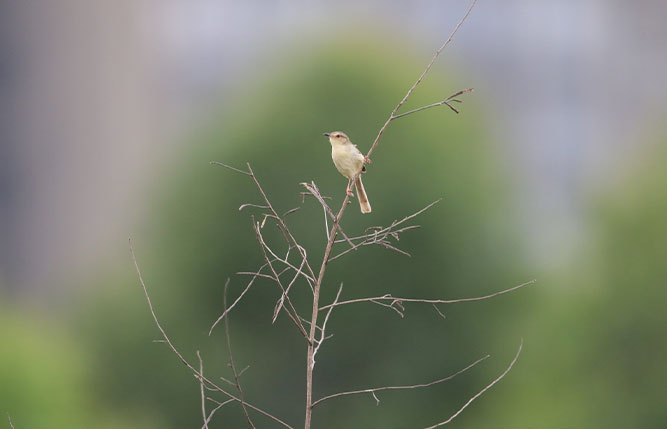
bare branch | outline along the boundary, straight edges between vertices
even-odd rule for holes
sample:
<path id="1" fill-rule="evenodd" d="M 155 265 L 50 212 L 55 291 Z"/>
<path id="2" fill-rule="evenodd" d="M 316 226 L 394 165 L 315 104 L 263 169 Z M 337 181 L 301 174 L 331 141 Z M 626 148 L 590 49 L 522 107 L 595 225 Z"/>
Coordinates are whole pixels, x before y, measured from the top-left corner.
<path id="1" fill-rule="evenodd" d="M 333 398 L 344 396 L 366 393 L 370 393 L 374 394 L 376 392 L 388 390 L 399 390 L 423 388 L 438 384 L 447 381 L 468 370 L 489 357 L 489 355 L 486 355 L 464 368 L 449 376 L 428 383 L 411 385 L 399 386 L 388 386 L 376 388 L 344 392 L 334 394 L 326 396 L 314 402 L 313 407 L 320 403 Z M 380 402 L 375 395 L 373 395 L 378 403 Z"/>
<path id="2" fill-rule="evenodd" d="M 7 413 L 9 425 L 10 425 L 11 429 L 15 429 L 11 419 L 11 417 L 9 413 Z"/>
<path id="3" fill-rule="evenodd" d="M 454 36 L 465 21 L 478 0 L 473 0 L 466 13 L 456 26 L 448 38 L 443 44 L 435 53 L 431 60 L 415 83 L 411 87 L 403 98 L 394 109 L 387 120 L 381 128 L 371 147 L 366 155 L 369 159 L 371 154 L 374 150 L 384 132 L 392 120 L 396 119 L 396 115 L 399 110 L 407 100 L 412 93 L 425 77 L 440 54 L 448 45 L 452 40 Z"/>
<path id="4" fill-rule="evenodd" d="M 244 400 L 244 394 L 240 382 L 239 374 L 236 369 L 231 344 L 231 337 L 229 331 L 229 316 L 224 319 L 226 341 L 228 347 L 229 361 L 235 381 L 235 385 L 239 394 L 240 404 L 249 426 L 254 429 L 256 429 L 248 413 Z M 229 279 L 227 279 L 224 289 L 223 300 L 224 313 L 227 309 L 227 291 L 229 283 Z M 203 396 L 203 388 L 202 390 L 202 398 Z"/>
<path id="5" fill-rule="evenodd" d="M 425 429 L 431 429 L 442 426 L 449 423 L 455 418 L 469 405 L 476 399 L 484 393 L 490 388 L 503 378 L 511 370 L 513 366 L 517 361 L 522 349 L 523 343 L 523 338 L 520 343 L 519 347 L 515 356 L 505 371 L 498 377 L 488 385 L 475 395 L 468 400 L 459 410 L 448 419 L 442 422 L 436 424 Z"/>
<path id="6" fill-rule="evenodd" d="M 394 297 L 389 294 L 378 297 L 362 298 L 338 302 L 336 306 L 362 302 L 368 302 L 385 300 L 389 300 L 403 302 L 428 303 L 429 304 L 447 304 L 485 300 L 514 291 L 521 288 L 528 286 L 536 282 L 534 278 L 533 280 L 527 282 L 492 294 L 478 297 L 445 300 L 437 299 L 397 298 L 399 297 Z M 319 309 L 324 310 L 335 304 L 330 304 Z"/>
<path id="7" fill-rule="evenodd" d="M 187 367 L 200 382 L 204 382 L 217 391 L 225 395 L 236 402 L 241 402 L 241 399 L 223 389 L 209 379 L 205 377 L 194 367 L 187 361 L 173 344 L 160 323 L 154 311 L 153 306 L 135 256 L 133 248 L 131 243 L 131 239 L 128 239 L 131 256 L 152 317 L 165 342 L 182 363 Z M 267 412 L 255 406 L 245 402 L 246 406 L 278 423 L 284 427 L 292 429 L 292 427 L 278 418 Z"/>
<path id="8" fill-rule="evenodd" d="M 319 308 L 319 299 L 320 291 L 327 264 L 329 260 L 336 236 L 337 229 L 344 212 L 349 202 L 350 196 L 346 194 L 340 209 L 334 220 L 327 243 L 317 279 L 314 286 L 313 293 L 313 302 L 310 329 L 308 338 L 309 342 L 307 351 L 306 398 L 305 423 L 305 429 L 310 429 L 312 417 L 312 396 L 313 374 L 315 362 L 314 358 L 315 344 L 315 338 Z"/>

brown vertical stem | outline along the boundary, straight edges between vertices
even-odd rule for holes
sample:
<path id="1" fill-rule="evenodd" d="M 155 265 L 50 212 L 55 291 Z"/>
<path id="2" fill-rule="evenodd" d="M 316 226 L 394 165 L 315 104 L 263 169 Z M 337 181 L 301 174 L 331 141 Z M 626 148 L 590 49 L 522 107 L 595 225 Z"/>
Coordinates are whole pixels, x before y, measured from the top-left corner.
<path id="1" fill-rule="evenodd" d="M 319 308 L 319 299 L 322 282 L 335 240 L 337 233 L 339 224 L 345 209 L 349 202 L 349 197 L 347 194 L 342 205 L 334 220 L 329 237 L 318 276 L 314 286 L 313 297 L 313 303 L 310 327 L 307 355 L 306 403 L 305 422 L 305 429 L 311 429 L 311 424 L 313 403 L 312 399 L 313 373 L 315 364 L 314 355 L 316 344 L 315 338 Z"/>

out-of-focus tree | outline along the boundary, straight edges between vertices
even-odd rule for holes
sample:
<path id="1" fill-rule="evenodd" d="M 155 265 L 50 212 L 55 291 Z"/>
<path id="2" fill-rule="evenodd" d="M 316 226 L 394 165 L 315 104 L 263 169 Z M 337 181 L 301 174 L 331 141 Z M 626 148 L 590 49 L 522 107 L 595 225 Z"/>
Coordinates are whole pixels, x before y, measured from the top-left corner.
<path id="1" fill-rule="evenodd" d="M 135 249 L 159 316 L 178 347 L 195 363 L 195 350 L 202 350 L 206 375 L 229 375 L 222 331 L 207 332 L 222 310 L 222 290 L 226 277 L 231 277 L 230 300 L 238 294 L 249 279 L 235 275 L 236 271 L 253 271 L 263 262 L 246 209 L 239 214 L 238 207 L 245 202 L 261 202 L 256 189 L 246 178 L 208 163 L 214 160 L 242 168 L 247 160 L 280 212 L 302 204 L 300 182 L 315 180 L 323 194 L 332 196 L 333 207 L 342 203 L 346 183 L 331 164 L 330 147 L 322 132 L 344 130 L 364 152 L 393 107 L 422 70 L 424 58 L 417 59 L 398 43 L 374 42 L 349 34 L 345 40 L 322 46 L 306 58 L 266 59 L 267 78 L 261 83 L 241 77 L 238 98 L 225 101 L 225 107 L 175 162 L 161 184 L 147 221 L 152 232 L 134 236 Z M 410 258 L 379 248 L 363 248 L 330 264 L 323 286 L 323 303 L 331 301 L 341 281 L 345 298 L 383 295 L 450 298 L 484 295 L 528 280 L 515 271 L 519 239 L 511 228 L 512 218 L 502 170 L 485 133 L 483 117 L 474 98 L 467 98 L 461 115 L 455 115 L 445 106 L 397 120 L 390 126 L 364 179 L 374 212 L 361 216 L 353 205 L 342 222 L 347 234 L 356 234 L 373 225 L 388 224 L 442 197 L 443 201 L 418 219 L 423 228 L 403 235 L 401 247 L 413 254 Z M 408 305 L 404 320 L 388 309 L 368 303 L 334 310 L 329 327 L 334 336 L 319 352 L 315 397 L 353 388 L 422 382 L 451 374 L 492 350 L 496 327 L 502 324 L 510 296 L 487 302 L 441 307 L 445 320 L 430 306 Z M 110 402 L 159 409 L 167 422 L 162 427 L 194 427 L 200 420 L 198 383 L 162 344 L 150 344 L 157 336 L 127 256 L 126 271 L 110 278 L 95 300 L 94 314 L 85 314 L 87 331 L 98 352 L 101 371 L 96 375 Z M 278 294 L 274 283 L 260 279 L 231 314 L 232 338 L 237 366 L 251 365 L 242 380 L 247 399 L 298 426 L 303 419 L 305 342 L 284 315 L 272 326 L 271 317 Z M 514 334 L 500 347 L 499 360 L 448 384 L 418 392 L 391 392 L 381 395 L 379 408 L 371 397 L 343 398 L 317 407 L 314 414 L 313 426 L 342 427 L 390 427 L 431 424 L 449 415 L 502 370 L 516 350 L 520 334 Z M 319 260 L 326 240 L 322 210 L 317 202 L 306 200 L 301 209 L 288 217 L 290 227 L 315 261 Z M 454 86 L 435 70 L 415 94 L 406 110 L 439 100 L 473 83 L 465 81 Z M 244 421 L 238 406 L 217 413 L 229 424 Z M 294 293 L 295 307 L 309 313 L 308 293 Z M 264 231 L 269 239 L 279 231 Z M 304 282 L 294 288 L 308 288 Z"/>
<path id="2" fill-rule="evenodd" d="M 39 316 L 34 309 L 23 308 L 19 311 L 0 303 L 0 342 L 2 351 L 0 355 L 0 408 L 2 415 L 2 427 L 9 427 L 8 418 L 10 416 L 15 427 L 51 428 L 92 427 L 129 427 L 124 425 L 122 413 L 114 414 L 113 410 L 105 409 L 104 404 L 96 399 L 94 386 L 88 382 L 93 365 L 82 344 L 65 331 L 63 326 L 56 326 L 53 322 Z"/>
<path id="3" fill-rule="evenodd" d="M 664 135 L 640 157 L 629 156 L 603 195 L 597 194 L 590 197 L 588 223 L 576 263 L 559 272 L 542 275 L 538 295 L 531 307 L 533 311 L 517 322 L 526 327 L 532 326 L 526 346 L 531 352 L 523 355 L 522 364 L 506 382 L 509 393 L 500 401 L 487 401 L 483 414 L 496 416 L 495 427 L 558 427 L 655 428 L 667 425 L 667 409 L 664 403 L 667 392 L 664 381 L 667 377 L 666 301 L 667 256 L 667 148 Z"/>

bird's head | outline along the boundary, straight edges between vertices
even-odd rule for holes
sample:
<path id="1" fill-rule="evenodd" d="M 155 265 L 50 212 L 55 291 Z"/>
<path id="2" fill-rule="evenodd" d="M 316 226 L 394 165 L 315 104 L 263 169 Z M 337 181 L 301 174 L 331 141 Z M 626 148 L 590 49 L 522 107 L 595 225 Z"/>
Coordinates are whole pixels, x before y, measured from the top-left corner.
<path id="1" fill-rule="evenodd" d="M 324 137 L 325 136 L 329 137 L 329 140 L 332 145 L 340 145 L 349 144 L 350 140 L 348 136 L 344 133 L 340 131 L 333 131 L 335 132 L 328 133 L 324 133 Z"/>

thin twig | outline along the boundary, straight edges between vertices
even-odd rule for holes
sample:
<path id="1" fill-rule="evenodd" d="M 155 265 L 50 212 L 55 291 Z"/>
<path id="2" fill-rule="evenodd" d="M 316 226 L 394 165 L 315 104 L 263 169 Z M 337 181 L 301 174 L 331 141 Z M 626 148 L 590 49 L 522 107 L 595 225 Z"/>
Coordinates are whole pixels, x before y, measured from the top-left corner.
<path id="1" fill-rule="evenodd" d="M 307 341 L 309 339 L 308 335 L 300 321 L 298 313 L 292 304 L 291 300 L 287 294 L 285 289 L 268 256 L 266 250 L 268 247 L 264 241 L 261 232 L 259 224 L 255 221 L 253 216 L 252 220 L 257 239 L 262 250 L 262 254 L 270 269 L 274 277 L 275 282 L 277 283 L 282 292 L 282 296 L 289 306 L 285 308 L 285 311 Z M 279 310 L 283 307 L 281 306 L 274 309 L 273 321 L 275 321 Z"/>
<path id="2" fill-rule="evenodd" d="M 404 313 L 402 308 L 400 309 L 394 306 L 399 302 L 395 301 L 390 304 L 383 303 L 379 301 L 373 300 L 372 303 L 385 307 L 389 308 L 394 311 L 402 318 L 404 318 Z M 329 307 L 332 308 L 334 307 Z"/>
<path id="3" fill-rule="evenodd" d="M 211 161 L 210 164 L 213 165 L 218 165 L 229 169 L 242 174 L 249 175 L 250 177 L 251 173 L 229 166 L 220 162 L 215 161 Z"/>
<path id="4" fill-rule="evenodd" d="M 435 304 L 449 304 L 484 300 L 508 293 L 530 285 L 536 282 L 536 278 L 532 280 L 524 283 L 492 294 L 478 297 L 445 300 L 439 299 L 428 299 L 406 298 L 400 298 L 389 295 L 390 294 L 377 297 L 362 298 L 338 302 L 336 306 L 362 302 L 368 302 L 386 300 L 390 300 L 400 302 L 409 302 Z M 335 304 L 330 304 L 320 308 L 321 311 L 328 308 Z"/>
<path id="5" fill-rule="evenodd" d="M 208 416 L 204 422 L 204 424 L 201 429 L 205 429 L 215 413 L 223 406 L 234 401 L 233 399 L 229 399 L 223 402 L 219 402 L 209 397 L 208 400 L 213 402 L 217 404 L 217 406 L 213 409 L 211 411 Z"/>
<path id="6" fill-rule="evenodd" d="M 394 116 L 393 119 L 397 119 L 417 112 L 431 108 L 440 106 L 445 105 L 449 107 L 453 111 L 457 114 L 461 113 L 449 103 L 453 101 L 460 102 L 462 100 L 456 100 L 455 97 L 462 94 L 471 92 L 475 89 L 471 88 L 467 88 L 469 89 L 461 90 L 451 95 L 445 99 L 439 102 L 417 108 L 407 112 L 399 114 Z"/>
<path id="7" fill-rule="evenodd" d="M 203 423 L 203 428 L 208 429 L 208 423 L 209 419 L 207 418 L 206 407 L 206 402 L 205 389 L 203 380 L 199 380 L 200 382 L 201 406 L 202 416 L 204 424 Z M 203 362 L 199 350 L 195 351 L 199 361 L 199 370 L 200 374 L 204 375 L 203 366 Z"/>
<path id="8" fill-rule="evenodd" d="M 141 285 L 152 317 L 165 342 L 182 363 L 190 370 L 198 381 L 204 382 L 217 391 L 225 395 L 236 402 L 242 402 L 239 398 L 220 387 L 212 381 L 204 376 L 194 367 L 187 361 L 173 344 L 160 323 L 156 315 L 142 275 L 131 243 L 131 239 L 128 239 L 131 256 Z M 278 418 L 267 412 L 255 406 L 245 402 L 246 406 L 263 415 L 278 423 L 284 427 L 292 429 L 292 427 Z"/>
<path id="9" fill-rule="evenodd" d="M 449 376 L 428 383 L 411 385 L 399 386 L 387 386 L 383 387 L 359 390 L 354 391 L 342 392 L 326 396 L 314 402 L 313 406 L 330 399 L 343 396 L 367 393 L 373 393 L 388 390 L 395 390 L 414 389 L 427 387 L 447 381 L 468 370 L 489 357 L 489 355 L 486 355 L 464 368 Z M 379 402 L 376 396 L 373 397 Z"/>
<path id="10" fill-rule="evenodd" d="M 229 308 L 224 311 L 216 320 L 212 325 L 209 331 L 209 336 L 211 335 L 213 330 L 218 323 L 226 317 L 229 311 L 231 311 L 247 292 L 250 288 L 254 282 L 257 277 L 262 277 L 267 276 L 260 273 L 262 269 L 269 265 L 267 264 L 263 264 L 256 273 L 253 273 L 253 278 L 251 279 L 246 287 Z M 246 274 L 244 273 L 238 273 L 241 274 Z"/>
<path id="11" fill-rule="evenodd" d="M 296 246 L 302 258 L 306 260 L 305 264 L 310 274 L 310 278 L 314 278 L 315 275 L 307 259 L 306 254 L 302 252 L 303 247 L 300 246 L 282 218 L 279 215 L 274 208 L 260 184 L 249 163 L 247 163 L 248 171 L 251 177 L 269 208 L 269 209 L 276 218 L 279 226 L 285 235 L 289 243 Z"/>
<path id="12" fill-rule="evenodd" d="M 371 154 L 375 149 L 382 135 L 392 120 L 396 119 L 396 115 L 399 110 L 407 100 L 412 93 L 425 77 L 440 54 L 448 45 L 452 40 L 454 36 L 468 17 L 476 3 L 478 0 L 473 0 L 466 13 L 456 26 L 448 38 L 436 52 L 427 66 L 415 83 L 411 87 L 403 98 L 394 109 L 387 120 L 381 128 L 371 147 L 366 155 L 369 159 Z"/>
<path id="13" fill-rule="evenodd" d="M 9 413 L 7 413 L 9 425 L 10 425 L 11 429 L 15 429 L 11 419 L 11 417 Z"/>
<path id="14" fill-rule="evenodd" d="M 247 410 L 244 400 L 244 394 L 240 382 L 240 378 L 235 365 L 232 351 L 231 340 L 229 329 L 229 316 L 224 319 L 226 341 L 228 347 L 229 361 L 235 381 L 235 385 L 239 394 L 240 404 L 247 421 L 251 428 L 255 429 L 255 426 L 252 421 Z M 227 309 L 227 291 L 229 283 L 229 279 L 227 279 L 224 288 L 223 301 L 224 313 Z M 202 394 L 203 396 L 203 389 Z"/>
<path id="15" fill-rule="evenodd" d="M 305 182 L 301 183 L 309 192 L 313 196 L 319 201 L 323 208 L 325 212 L 325 225 L 326 229 L 327 241 L 329 238 L 329 234 L 327 213 L 332 220 L 335 220 L 335 215 L 332 210 L 325 201 L 325 197 L 321 195 L 317 186 L 313 180 L 310 184 Z M 350 246 L 353 247 L 355 246 L 345 233 L 339 223 L 338 229 L 342 236 L 343 236 L 343 240 L 335 241 L 338 242 L 343 241 L 347 241 Z"/>
<path id="16" fill-rule="evenodd" d="M 396 227 L 417 216 L 426 211 L 442 200 L 441 198 L 429 204 L 416 212 L 404 217 L 404 218 L 399 221 L 396 220 L 386 227 L 373 227 L 376 229 L 372 232 L 361 236 L 355 237 L 349 240 L 358 240 L 363 239 L 363 241 L 355 244 L 352 247 L 345 250 L 330 258 L 329 262 L 339 258 L 353 250 L 355 250 L 362 246 L 377 244 L 408 256 L 410 256 L 410 254 L 395 247 L 390 245 L 385 239 L 390 236 L 398 240 L 399 233 L 412 229 L 419 228 L 419 225 L 413 225 L 398 229 L 393 229 Z M 341 242 L 339 240 L 335 242 Z"/>
<path id="17" fill-rule="evenodd" d="M 428 427 L 425 429 L 431 429 L 442 426 L 449 423 L 455 418 L 469 405 L 504 377 L 511 370 L 513 366 L 517 361 L 522 349 L 523 343 L 523 339 L 521 339 L 520 345 L 514 358 L 509 365 L 505 371 L 498 377 L 488 385 L 475 395 L 468 400 L 459 410 L 448 419 L 444 421 Z"/>
<path id="18" fill-rule="evenodd" d="M 437 304 L 432 304 L 433 307 L 438 314 L 444 319 L 446 319 L 446 317 L 440 310 L 437 306 Z"/>

